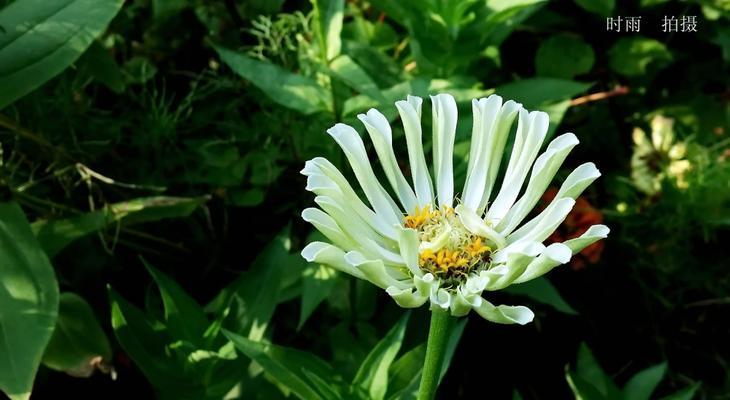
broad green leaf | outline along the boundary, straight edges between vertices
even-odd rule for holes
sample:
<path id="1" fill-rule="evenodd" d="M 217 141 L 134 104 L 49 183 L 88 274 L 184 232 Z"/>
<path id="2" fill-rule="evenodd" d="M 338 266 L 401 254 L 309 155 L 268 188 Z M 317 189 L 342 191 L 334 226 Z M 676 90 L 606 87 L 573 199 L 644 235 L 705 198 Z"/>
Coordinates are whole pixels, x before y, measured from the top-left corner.
<path id="1" fill-rule="evenodd" d="M 343 81 L 353 89 L 376 100 L 381 103 L 387 102 L 380 90 L 368 74 L 347 55 L 341 55 L 332 61 L 329 67 L 332 74 Z"/>
<path id="2" fill-rule="evenodd" d="M 377 400 L 384 398 L 387 391 L 388 383 L 388 371 L 400 348 L 402 343 L 410 313 L 406 313 L 386 335 L 373 349 L 364 360 L 356 374 L 353 381 L 353 385 L 362 387 L 370 394 L 370 398 Z"/>
<path id="3" fill-rule="evenodd" d="M 603 396 L 611 399 L 620 397 L 621 393 L 612 380 L 603 370 L 600 366 L 590 350 L 584 342 L 579 347 L 576 368 L 576 375 L 586 381 L 591 383 L 598 391 Z"/>
<path id="4" fill-rule="evenodd" d="M 43 352 L 52 335 L 57 320 L 59 303 L 59 291 L 53 268 L 31 231 L 30 226 L 20 207 L 15 203 L 0 203 L 0 387 L 12 400 L 29 398 L 35 375 L 42 358 Z"/>
<path id="5" fill-rule="evenodd" d="M 120 67 L 113 58 L 111 53 L 98 41 L 94 41 L 76 64 L 79 70 L 87 73 L 97 81 L 103 84 L 116 93 L 120 93 L 124 91 L 125 87 L 124 79 Z"/>
<path id="6" fill-rule="evenodd" d="M 656 40 L 639 36 L 632 36 L 619 39 L 611 48 L 608 53 L 609 57 L 609 65 L 611 69 L 620 74 L 628 76 L 639 76 L 663 67 L 669 63 L 673 58 L 672 54 L 664 44 Z"/>
<path id="7" fill-rule="evenodd" d="M 615 0 L 575 0 L 576 4 L 587 11 L 597 14 L 604 17 L 610 17 L 615 6 Z"/>
<path id="8" fill-rule="evenodd" d="M 29 93 L 70 66 L 103 31 L 122 6 L 124 0 L 16 0 L 0 11 L 0 23 L 4 33 L 0 37 L 0 110 Z"/>
<path id="9" fill-rule="evenodd" d="M 422 343 L 407 352 L 393 362 L 390 368 L 389 373 L 388 391 L 393 394 L 388 399 L 395 399 L 416 398 L 418 386 L 426 354 L 426 343 Z"/>
<path id="10" fill-rule="evenodd" d="M 166 325 L 172 337 L 176 340 L 185 340 L 199 346 L 203 346 L 203 338 L 206 330 L 210 324 L 205 315 L 203 310 L 184 290 L 179 284 L 143 260 L 145 266 L 152 276 L 158 286 L 163 303 Z"/>
<path id="11" fill-rule="evenodd" d="M 569 80 L 550 78 L 530 78 L 520 80 L 515 82 L 500 86 L 495 89 L 496 93 L 502 96 L 506 99 L 510 99 L 521 103 L 527 108 L 533 110 L 545 105 L 557 103 L 565 100 L 569 100 L 573 97 L 586 91 L 592 84 L 583 83 Z"/>
<path id="12" fill-rule="evenodd" d="M 632 377 L 623 388 L 623 400 L 649 400 L 653 392 L 665 375 L 667 368 L 667 363 L 662 363 L 648 368 L 639 372 Z"/>
<path id="13" fill-rule="evenodd" d="M 528 297 L 538 302 L 552 306 L 557 310 L 567 314 L 576 315 L 578 314 L 562 297 L 555 287 L 554 287 L 546 277 L 541 277 L 527 282 L 516 285 L 509 286 L 506 290 L 507 292 Z"/>
<path id="14" fill-rule="evenodd" d="M 177 359 L 167 351 L 170 339 L 164 326 L 158 322 L 151 319 L 135 306 L 128 302 L 115 291 L 109 287 L 109 295 L 111 307 L 111 324 L 119 344 L 140 369 L 151 383 L 159 390 L 169 389 L 177 387 L 182 389 L 189 384 L 185 379 Z"/>
<path id="15" fill-rule="evenodd" d="M 112 362 L 112 353 L 111 346 L 107 337 L 91 307 L 83 298 L 73 292 L 65 292 L 60 295 L 59 312 L 57 323 L 51 339 L 43 355 L 43 364 L 49 368 L 65 372 L 73 376 L 82 377 L 89 377 L 97 367 L 102 370 Z"/>
<path id="16" fill-rule="evenodd" d="M 196 209 L 207 201 L 207 197 L 190 198 L 161 196 L 155 196 L 136 199 L 109 205 L 103 209 L 63 219 L 45 220 L 39 220 L 32 223 L 31 227 L 37 239 L 49 257 L 53 257 L 64 248 L 75 240 L 94 232 L 101 230 L 112 224 L 118 223 L 129 224 L 148 222 L 169 218 L 187 217 Z"/>
<path id="17" fill-rule="evenodd" d="M 537 52 L 535 62 L 538 75 L 542 76 L 569 79 L 577 75 L 589 72 L 595 60 L 593 49 L 578 36 L 567 34 L 556 34 L 543 41 Z"/>
<path id="18" fill-rule="evenodd" d="M 572 371 L 566 371 L 566 379 L 574 395 L 576 400 L 609 400 L 609 398 L 599 391 L 597 387 L 593 385 L 593 382 Z"/>
<path id="19" fill-rule="evenodd" d="M 224 325 L 227 329 L 244 335 L 253 340 L 261 340 L 276 307 L 285 263 L 289 262 L 291 258 L 290 249 L 289 228 L 287 227 L 272 240 L 261 252 L 253 262 L 250 269 L 242 274 L 230 285 L 221 291 L 217 297 L 207 306 L 208 310 L 217 314 L 228 313 Z"/>
<path id="20" fill-rule="evenodd" d="M 241 352 L 256 362 L 279 383 L 287 388 L 303 400 L 328 398 L 317 390 L 318 383 L 313 384 L 307 375 L 311 374 L 317 376 L 326 382 L 333 382 L 336 375 L 335 371 L 324 361 L 310 353 L 266 343 L 253 341 L 224 329 L 224 334 L 235 346 Z"/>
<path id="21" fill-rule="evenodd" d="M 219 46 L 214 47 L 223 61 L 237 74 L 245 79 L 265 93 L 271 100 L 283 106 L 300 112 L 304 114 L 311 114 L 324 111 L 331 111 L 331 94 L 314 80 L 304 76 L 292 73 L 274 64 L 249 57 L 242 53 L 233 51 Z"/>
<path id="22" fill-rule="evenodd" d="M 339 55 L 341 50 L 341 33 L 343 24 L 344 8 L 344 0 L 312 0 L 315 14 L 316 22 L 315 30 L 319 36 L 320 44 L 325 50 L 326 62 L 330 61 Z"/>
<path id="23" fill-rule="evenodd" d="M 336 282 L 337 276 L 337 271 L 325 265 L 313 264 L 309 264 L 303 272 L 302 277 L 302 293 L 300 313 L 300 317 L 298 325 L 298 329 L 300 329 L 319 304 L 327 298 L 331 292 Z"/>
<path id="24" fill-rule="evenodd" d="M 668 396 L 662 398 L 661 400 L 692 400 L 697 391 L 701 385 L 701 383 L 697 382 L 678 391 Z"/>

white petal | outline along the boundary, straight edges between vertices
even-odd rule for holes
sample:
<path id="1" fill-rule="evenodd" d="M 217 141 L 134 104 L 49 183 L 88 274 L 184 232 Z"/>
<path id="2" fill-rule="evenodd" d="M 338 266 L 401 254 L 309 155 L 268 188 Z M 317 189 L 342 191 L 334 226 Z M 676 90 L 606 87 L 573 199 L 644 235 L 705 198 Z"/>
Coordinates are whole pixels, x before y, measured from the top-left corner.
<path id="1" fill-rule="evenodd" d="M 348 252 L 344 257 L 349 264 L 361 271 L 365 278 L 374 284 L 384 289 L 391 286 L 401 289 L 405 289 L 414 286 L 406 281 L 400 281 L 396 279 L 390 274 L 381 260 L 369 260 L 361 254 L 357 252 Z"/>
<path id="2" fill-rule="evenodd" d="M 516 228 L 534 207 L 539 200 L 568 154 L 579 142 L 576 136 L 571 133 L 567 133 L 554 139 L 548 146 L 546 150 L 536 161 L 533 167 L 529 182 L 525 192 L 520 199 L 509 211 L 505 216 L 501 223 L 497 226 L 497 230 L 504 235 L 508 234 Z"/>
<path id="3" fill-rule="evenodd" d="M 432 204 L 434 198 L 431 177 L 425 159 L 423 149 L 421 120 L 421 113 L 422 99 L 414 96 L 408 96 L 407 101 L 399 101 L 395 103 L 400 115 L 403 125 L 406 138 L 409 158 L 410 171 L 413 181 L 413 185 L 420 208 Z M 406 212 L 410 212 L 415 211 L 410 209 Z"/>
<path id="4" fill-rule="evenodd" d="M 470 147 L 470 151 L 462 204 L 474 210 L 478 209 L 486 184 L 487 172 L 489 164 L 487 144 L 489 137 L 494 134 L 495 125 L 497 124 L 498 118 L 502 104 L 502 97 L 495 95 L 491 95 L 490 97 L 472 101 L 473 121 L 472 133 Z"/>
<path id="5" fill-rule="evenodd" d="M 489 302 L 482 299 L 478 306 L 473 308 L 477 313 L 484 318 L 492 322 L 503 324 L 517 324 L 524 325 L 532 321 L 534 317 L 534 313 L 529 308 L 522 306 L 509 306 L 505 305 L 495 306 Z"/>
<path id="6" fill-rule="evenodd" d="M 391 296 L 400 307 L 407 308 L 416 308 L 421 306 L 430 298 L 427 296 L 422 296 L 419 292 L 414 292 L 412 288 L 402 289 L 393 286 L 386 289 L 387 294 Z"/>
<path id="7" fill-rule="evenodd" d="M 366 206 L 352 188 L 347 180 L 337 168 L 327 160 L 321 157 L 317 157 L 306 162 L 304 169 L 300 172 L 306 176 L 323 175 L 332 180 L 343 195 L 345 201 L 375 229 L 383 235 L 396 241 L 397 235 L 392 223 L 388 222 L 387 218 L 379 215 Z M 308 181 L 308 185 L 307 190 L 313 191 L 317 194 L 321 194 L 314 190 L 316 186 L 315 183 L 311 188 Z"/>
<path id="8" fill-rule="evenodd" d="M 392 134 L 390 125 L 384 115 L 375 109 L 370 109 L 367 113 L 358 115 L 358 117 L 364 124 L 369 134 L 386 176 L 407 213 L 414 210 L 418 204 L 415 194 L 405 178 L 398 164 L 392 145 Z"/>
<path id="9" fill-rule="evenodd" d="M 564 244 L 570 248 L 573 254 L 576 254 L 588 246 L 599 240 L 606 238 L 611 230 L 606 225 L 593 225 L 583 234 L 579 237 L 564 242 Z"/>
<path id="10" fill-rule="evenodd" d="M 511 284 L 526 271 L 531 262 L 541 253 L 545 250 L 545 246 L 538 242 L 520 242 L 513 247 L 507 256 L 507 260 L 505 263 L 481 272 L 480 276 L 486 279 L 487 283 L 485 286 L 485 290 L 491 291 L 503 289 Z"/>
<path id="11" fill-rule="evenodd" d="M 414 284 L 418 291 L 422 296 L 429 297 L 438 290 L 439 286 L 439 282 L 432 273 L 425 273 L 422 277 L 416 276 L 413 277 Z"/>
<path id="12" fill-rule="evenodd" d="M 431 305 L 431 309 L 434 310 L 440 308 L 443 310 L 449 309 L 452 299 L 452 297 L 449 292 L 442 288 L 436 291 L 432 292 L 430 297 Z"/>
<path id="13" fill-rule="evenodd" d="M 503 156 L 503 154 L 512 124 L 515 118 L 519 115 L 519 119 L 524 124 L 528 115 L 528 113 L 523 109 L 521 104 L 510 101 L 506 101 L 503 107 L 503 115 L 499 122 L 493 134 L 488 137 L 486 158 L 489 164 L 487 170 L 487 180 L 483 195 L 477 209 L 480 215 L 486 207 L 496 181 Z M 520 124 L 518 122 L 518 131 Z"/>
<path id="14" fill-rule="evenodd" d="M 431 96 L 433 115 L 433 150 L 434 170 L 436 181 L 437 197 L 439 206 L 445 205 L 451 207 L 453 203 L 454 190 L 453 173 L 453 151 L 458 113 L 456 103 L 452 95 L 446 94 L 440 94 L 435 96 Z"/>
<path id="15" fill-rule="evenodd" d="M 548 130 L 549 118 L 545 112 L 532 112 L 529 116 L 529 127 L 525 129 L 518 129 L 518 135 L 515 140 L 515 144 L 512 151 L 508 168 L 498 194 L 488 209 L 486 220 L 496 225 L 502 220 L 514 203 L 521 190 L 528 172 L 536 158 Z"/>
<path id="16" fill-rule="evenodd" d="M 363 273 L 348 263 L 344 258 L 345 252 L 338 248 L 327 243 L 314 241 L 316 242 L 309 243 L 301 252 L 301 255 L 309 262 L 311 262 L 328 265 L 335 269 L 360 279 L 366 279 Z"/>
<path id="17" fill-rule="evenodd" d="M 523 274 L 513 282 L 516 283 L 520 283 L 525 282 L 543 275 L 559 265 L 567 263 L 570 259 L 572 254 L 569 247 L 561 243 L 553 243 L 547 247 L 543 253 L 529 264 Z"/>
<path id="18" fill-rule="evenodd" d="M 359 247 L 348 235 L 344 233 L 333 218 L 321 210 L 316 208 L 308 208 L 302 211 L 302 217 L 305 221 L 310 223 L 329 240 L 336 245 L 342 248 L 351 249 Z"/>
<path id="19" fill-rule="evenodd" d="M 418 254 L 419 244 L 418 234 L 414 229 L 406 228 L 399 229 L 399 241 L 398 241 L 400 253 L 404 263 L 414 276 L 419 277 L 424 276 L 418 264 L 419 260 L 419 252 Z"/>
<path id="20" fill-rule="evenodd" d="M 472 233 L 486 238 L 497 246 L 495 249 L 499 249 L 504 247 L 506 243 L 505 238 L 489 226 L 480 218 L 477 215 L 473 210 L 467 208 L 460 204 L 456 207 L 455 211 L 459 217 L 460 220 L 466 229 Z"/>
<path id="21" fill-rule="evenodd" d="M 548 206 L 545 210 L 522 227 L 507 237 L 507 243 L 509 244 L 524 240 L 541 242 L 547 239 L 557 228 L 564 220 L 575 204 L 575 200 L 571 198 L 562 198 Z"/>
<path id="22" fill-rule="evenodd" d="M 367 156 L 365 148 L 361 138 L 353 128 L 347 125 L 338 123 L 327 131 L 336 141 L 340 145 L 348 160 L 354 173 L 368 200 L 376 212 L 384 218 L 391 224 L 401 224 L 402 212 L 378 181 L 373 171 Z"/>

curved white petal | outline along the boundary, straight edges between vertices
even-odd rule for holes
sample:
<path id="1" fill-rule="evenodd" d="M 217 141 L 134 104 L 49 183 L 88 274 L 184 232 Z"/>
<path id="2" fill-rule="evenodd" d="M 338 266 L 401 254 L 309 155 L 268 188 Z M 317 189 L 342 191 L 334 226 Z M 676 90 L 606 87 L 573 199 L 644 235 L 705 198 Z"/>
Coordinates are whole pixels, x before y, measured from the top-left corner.
<path id="1" fill-rule="evenodd" d="M 439 282 L 432 273 L 427 273 L 420 276 L 414 276 L 414 285 L 418 291 L 422 296 L 429 297 L 433 293 L 438 290 L 439 286 Z"/>
<path id="2" fill-rule="evenodd" d="M 424 296 L 417 292 L 414 292 L 412 288 L 400 289 L 396 287 L 392 286 L 386 289 L 386 293 L 391 296 L 400 307 L 407 308 L 416 308 L 422 306 L 429 298 L 428 296 Z"/>
<path id="3" fill-rule="evenodd" d="M 554 139 L 548 146 L 546 150 L 536 161 L 532 169 L 529 182 L 527 188 L 521 198 L 512 207 L 497 227 L 497 230 L 504 235 L 508 234 L 516 228 L 534 207 L 539 200 L 568 154 L 579 142 L 576 136 L 571 133 L 567 133 Z"/>
<path id="4" fill-rule="evenodd" d="M 482 317 L 492 322 L 503 324 L 517 324 L 524 325 L 530 322 L 534 319 L 534 313 L 528 308 L 524 306 L 511 306 L 503 305 L 495 306 L 482 298 L 478 305 L 473 309 Z"/>
<path id="5" fill-rule="evenodd" d="M 366 279 L 383 289 L 392 286 L 401 289 L 405 289 L 413 286 L 413 283 L 409 284 L 408 281 L 401 281 L 393 277 L 386 268 L 382 260 L 376 260 L 367 259 L 364 255 L 357 252 L 352 251 L 345 254 L 344 259 L 351 265 L 363 273 Z"/>
<path id="6" fill-rule="evenodd" d="M 565 264 L 570 260 L 572 253 L 569 247 L 561 243 L 553 243 L 546 248 L 541 255 L 533 260 L 527 267 L 524 273 L 515 280 L 514 283 L 520 283 L 525 282 L 543 275 L 559 265 Z"/>
<path id="7" fill-rule="evenodd" d="M 528 172 L 536 158 L 548 130 L 549 118 L 545 112 L 531 112 L 529 116 L 528 126 L 518 130 L 506 173 L 498 194 L 488 209 L 486 219 L 496 226 L 502 220 L 514 203 L 521 190 Z"/>
<path id="8" fill-rule="evenodd" d="M 576 254 L 588 246 L 599 240 L 606 238 L 610 232 L 610 229 L 604 225 L 593 225 L 584 233 L 579 237 L 565 241 L 564 244 L 570 248 L 573 254 Z"/>
<path id="9" fill-rule="evenodd" d="M 431 307 L 432 310 L 440 308 L 443 310 L 448 310 L 451 304 L 452 298 L 450 293 L 446 290 L 440 287 L 439 289 L 431 293 L 430 297 Z"/>
<path id="10" fill-rule="evenodd" d="M 354 267 L 345 260 L 345 252 L 339 248 L 327 243 L 314 241 L 316 242 L 309 243 L 301 252 L 303 258 L 310 262 L 328 265 L 342 272 L 353 276 L 360 279 L 366 279 L 364 274 L 359 270 Z"/>
<path id="11" fill-rule="evenodd" d="M 474 234 L 484 237 L 496 245 L 496 249 L 504 248 L 506 242 L 504 237 L 489 226 L 472 210 L 467 208 L 462 205 L 458 205 L 455 210 L 461 222 L 464 226 L 468 230 Z"/>
<path id="12" fill-rule="evenodd" d="M 419 207 L 423 207 L 427 205 L 432 205 L 434 197 L 431 178 L 425 159 L 422 140 L 421 116 L 422 98 L 409 95 L 406 101 L 399 101 L 395 103 L 400 115 L 403 125 L 406 138 L 409 158 L 410 171 Z M 410 212 L 415 211 L 410 209 L 406 212 Z"/>
<path id="13" fill-rule="evenodd" d="M 399 235 L 398 242 L 401 256 L 405 265 L 415 277 L 420 277 L 424 275 L 418 264 L 419 260 L 419 241 L 417 232 L 413 229 L 407 228 L 403 228 L 399 230 Z"/>
<path id="14" fill-rule="evenodd" d="M 453 151 L 458 113 L 456 103 L 452 95 L 444 94 L 440 94 L 435 96 L 431 96 L 433 115 L 433 156 L 438 206 L 446 206 L 451 207 L 453 203 L 454 190 L 453 173 Z"/>
<path id="15" fill-rule="evenodd" d="M 484 289 L 488 291 L 500 290 L 508 286 L 524 273 L 532 261 L 545 250 L 545 246 L 538 242 L 520 242 L 515 245 L 506 256 L 506 262 L 497 266 L 481 272 L 480 277 L 484 278 L 486 282 Z"/>
<path id="16" fill-rule="evenodd" d="M 358 247 L 357 243 L 340 229 L 340 228 L 334 219 L 323 211 L 316 208 L 308 208 L 302 211 L 302 218 L 311 224 L 328 239 L 337 246 L 350 249 Z"/>
<path id="17" fill-rule="evenodd" d="M 352 188 L 347 180 L 342 174 L 334 165 L 324 158 L 317 157 L 306 162 L 304 169 L 300 172 L 309 178 L 311 176 L 323 175 L 330 179 L 337 187 L 343 195 L 343 199 L 365 220 L 375 229 L 383 235 L 395 241 L 397 236 L 392 223 L 382 216 L 374 212 L 367 206 L 362 201 Z M 313 182 L 311 187 L 308 179 L 307 190 L 313 191 L 317 194 L 328 194 L 326 193 L 319 193 L 314 189 L 323 182 L 319 178 L 316 183 Z"/>
<path id="18" fill-rule="evenodd" d="M 549 206 L 541 213 L 515 232 L 507 236 L 507 243 L 509 244 L 525 240 L 542 242 L 550 236 L 564 220 L 575 204 L 575 200 L 571 198 L 562 198 L 553 203 Z"/>
<path id="19" fill-rule="evenodd" d="M 365 114 L 359 114 L 358 117 L 363 123 L 370 136 L 377 154 L 387 178 L 406 212 L 410 212 L 414 210 L 418 204 L 415 194 L 405 178 L 398 164 L 392 145 L 392 132 L 388 121 L 384 115 L 375 109 L 371 109 Z"/>
<path id="20" fill-rule="evenodd" d="M 356 177 L 368 200 L 376 212 L 384 218 L 392 225 L 401 223 L 402 213 L 390 196 L 380 184 L 375 175 L 369 162 L 363 142 L 357 132 L 352 127 L 339 123 L 327 131 L 335 140 L 339 144 L 346 156 Z"/>

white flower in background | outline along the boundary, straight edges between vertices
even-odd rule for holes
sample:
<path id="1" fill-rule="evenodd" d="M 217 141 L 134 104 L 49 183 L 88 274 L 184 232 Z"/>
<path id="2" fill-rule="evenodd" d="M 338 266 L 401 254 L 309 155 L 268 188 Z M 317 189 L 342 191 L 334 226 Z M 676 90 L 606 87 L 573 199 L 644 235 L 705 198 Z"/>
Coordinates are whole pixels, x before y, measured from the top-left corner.
<path id="1" fill-rule="evenodd" d="M 671 179 L 679 189 L 686 189 L 690 186 L 687 177 L 693 168 L 692 163 L 687 158 L 687 143 L 676 140 L 673 127 L 675 120 L 659 115 L 655 115 L 650 122 L 651 132 L 651 139 L 647 138 L 647 134 L 640 128 L 634 128 L 632 135 L 634 143 L 634 148 L 631 160 L 631 178 L 637 188 L 648 195 L 654 195 L 661 192 L 663 181 L 667 178 Z"/>
<path id="2" fill-rule="evenodd" d="M 601 174 L 592 163 L 584 163 L 569 175 L 550 204 L 527 222 L 522 223 L 538 201 L 569 152 L 579 142 L 574 134 L 567 133 L 552 140 L 542 154 L 538 155 L 548 129 L 548 115 L 542 112 L 528 112 L 519 104 L 495 95 L 472 101 L 473 125 L 466 181 L 459 198 L 455 195 L 452 158 L 457 120 L 457 108 L 454 98 L 446 93 L 432 96 L 433 122 L 432 156 L 434 177 L 430 175 L 424 154 L 420 120 L 422 99 L 412 96 L 396 103 L 405 132 L 412 185 L 401 170 L 392 146 L 392 133 L 387 118 L 374 108 L 358 116 L 365 126 L 396 201 L 376 177 L 360 136 L 351 126 L 338 124 L 328 130 L 345 154 L 367 202 L 362 201 L 348 181 L 336 167 L 324 158 L 314 158 L 306 163 L 302 173 L 308 177 L 306 189 L 316 194 L 315 201 L 320 208 L 306 208 L 302 217 L 315 226 L 332 243 L 312 242 L 301 251 L 307 261 L 325 264 L 381 287 L 402 307 L 419 307 L 429 300 L 432 307 L 450 311 L 453 316 L 465 316 L 472 309 L 487 320 L 499 323 L 529 323 L 535 315 L 525 306 L 494 305 L 482 297 L 483 291 L 494 291 L 539 277 L 555 267 L 568 262 L 573 254 L 608 235 L 609 229 L 603 225 L 595 225 L 578 238 L 546 246 L 542 244 L 564 219 L 575 203 L 574 199 Z M 514 145 L 499 188 L 494 186 L 514 119 L 518 120 Z"/>

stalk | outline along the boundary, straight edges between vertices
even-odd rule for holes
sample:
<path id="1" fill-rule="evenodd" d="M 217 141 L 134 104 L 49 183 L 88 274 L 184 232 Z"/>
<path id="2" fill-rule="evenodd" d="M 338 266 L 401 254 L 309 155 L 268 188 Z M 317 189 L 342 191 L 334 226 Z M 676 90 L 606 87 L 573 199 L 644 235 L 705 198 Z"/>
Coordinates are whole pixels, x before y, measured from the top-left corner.
<path id="1" fill-rule="evenodd" d="M 430 324 L 427 345 L 425 360 L 417 400 L 432 400 L 436 393 L 440 378 L 442 366 L 450 333 L 453 320 L 448 311 L 449 310 L 434 309 L 431 314 Z"/>

